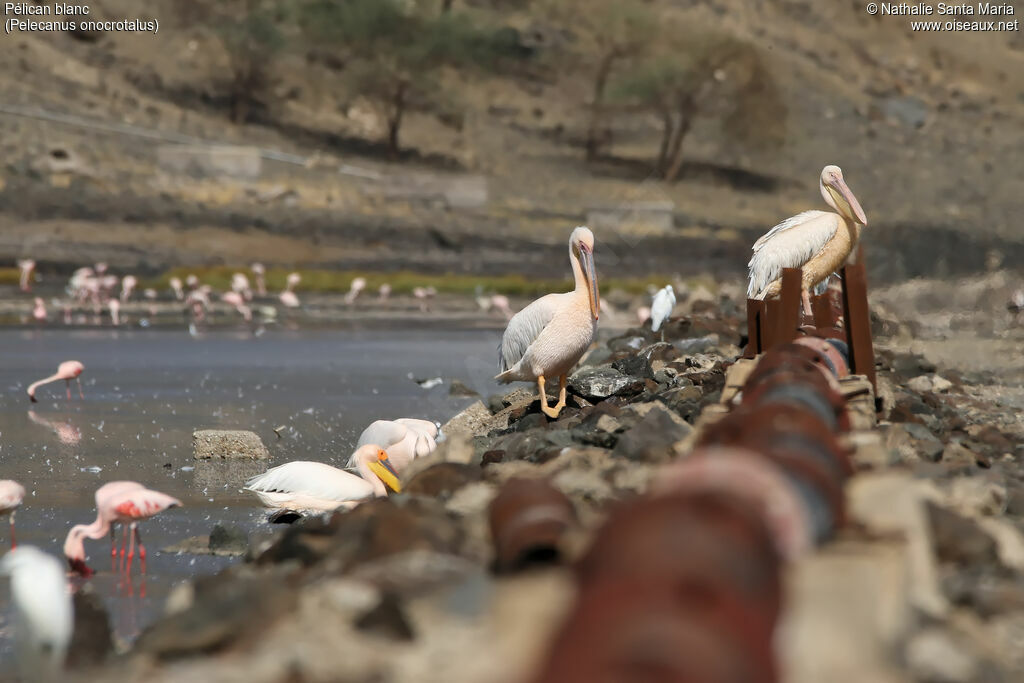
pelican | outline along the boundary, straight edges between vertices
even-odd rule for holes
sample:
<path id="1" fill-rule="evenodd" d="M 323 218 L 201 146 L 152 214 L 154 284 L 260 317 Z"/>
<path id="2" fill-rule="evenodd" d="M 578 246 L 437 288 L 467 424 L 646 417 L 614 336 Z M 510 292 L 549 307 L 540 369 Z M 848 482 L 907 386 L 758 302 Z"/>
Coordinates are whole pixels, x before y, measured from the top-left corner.
<path id="1" fill-rule="evenodd" d="M 539 389 L 541 410 L 551 418 L 557 418 L 565 404 L 567 374 L 579 360 L 593 341 L 596 332 L 600 306 L 599 290 L 593 260 L 594 237 L 589 228 L 580 226 L 572 232 L 569 242 L 570 263 L 574 274 L 575 288 L 571 292 L 546 295 L 535 301 L 512 317 L 504 333 L 499 350 L 499 374 L 495 379 L 504 383 L 515 381 L 536 381 Z M 545 390 L 546 377 L 559 377 L 559 400 L 553 408 L 548 406 Z"/>
<path id="2" fill-rule="evenodd" d="M 654 295 L 651 308 L 651 313 L 652 331 L 657 332 L 665 321 L 667 321 L 675 306 L 676 300 L 673 288 L 670 283 L 660 290 Z M 664 340 L 664 331 L 662 331 L 662 340 Z"/>
<path id="3" fill-rule="evenodd" d="M 361 477 L 346 471 L 321 463 L 309 461 L 294 461 L 271 469 L 248 480 L 244 488 L 255 493 L 266 507 L 327 512 L 355 507 L 362 500 L 376 496 L 385 496 L 387 492 L 386 485 L 397 492 L 401 489 L 396 473 L 389 463 L 387 453 L 382 449 L 373 447 L 365 449 L 357 449 L 361 470 L 365 466 L 374 476 Z"/>
<path id="4" fill-rule="evenodd" d="M 32 546 L 22 546 L 7 553 L 0 562 L 0 574 L 11 577 L 11 595 L 15 616 L 15 656 L 22 681 L 54 681 L 63 679 L 60 674 L 73 631 L 73 606 L 63 566 L 56 558 Z"/>
<path id="5" fill-rule="evenodd" d="M 393 470 L 400 473 L 414 458 L 425 456 L 434 451 L 440 433 L 437 425 L 431 421 L 409 418 L 399 418 L 395 420 L 377 420 L 367 427 L 359 437 L 355 451 L 348 461 L 347 466 L 359 469 L 361 475 L 372 482 L 375 474 L 364 464 L 367 457 L 363 451 L 369 447 L 375 455 L 378 450 L 384 450 Z"/>
<path id="6" fill-rule="evenodd" d="M 752 257 L 748 264 L 749 276 L 748 297 L 758 299 L 777 297 L 780 293 L 782 268 L 803 267 L 802 296 L 805 314 L 811 315 L 809 290 L 817 288 L 844 264 L 858 243 L 862 227 L 867 225 L 866 217 L 857 199 L 844 181 L 842 171 L 838 166 L 830 165 L 822 169 L 819 185 L 822 198 L 835 212 L 813 210 L 803 212 L 780 223 L 755 242 Z"/>

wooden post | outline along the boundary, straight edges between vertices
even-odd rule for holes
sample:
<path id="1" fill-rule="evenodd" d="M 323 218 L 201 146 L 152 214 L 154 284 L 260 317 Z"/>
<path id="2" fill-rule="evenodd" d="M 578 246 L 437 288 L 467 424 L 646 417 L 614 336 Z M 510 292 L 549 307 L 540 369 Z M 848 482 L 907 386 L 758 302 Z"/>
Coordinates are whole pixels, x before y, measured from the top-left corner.
<path id="1" fill-rule="evenodd" d="M 878 395 L 877 390 L 873 346 L 867 297 L 866 275 L 862 257 L 858 254 L 857 263 L 845 266 L 842 270 L 843 307 L 847 340 L 850 351 L 851 369 L 853 373 L 866 375 Z"/>
<path id="2" fill-rule="evenodd" d="M 764 303 L 763 316 L 761 320 L 761 327 L 763 350 L 766 351 L 771 349 L 778 345 L 778 334 L 779 328 L 778 324 L 780 315 L 781 302 L 777 299 L 766 299 Z"/>
<path id="3" fill-rule="evenodd" d="M 796 338 L 800 321 L 802 306 L 801 288 L 802 274 L 802 268 L 784 268 L 782 272 L 780 298 L 780 310 L 778 334 L 778 344 L 785 344 Z"/>

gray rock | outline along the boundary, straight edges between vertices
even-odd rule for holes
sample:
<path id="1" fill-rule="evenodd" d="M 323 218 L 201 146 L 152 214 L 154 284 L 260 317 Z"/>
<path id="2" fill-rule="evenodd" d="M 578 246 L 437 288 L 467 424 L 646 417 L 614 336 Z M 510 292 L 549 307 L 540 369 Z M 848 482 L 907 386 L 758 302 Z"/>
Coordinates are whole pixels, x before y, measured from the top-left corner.
<path id="1" fill-rule="evenodd" d="M 972 520 L 929 502 L 925 505 L 932 534 L 935 553 L 940 561 L 954 563 L 960 565 L 971 565 L 995 562 L 998 558 L 997 545 L 994 539 Z"/>
<path id="2" fill-rule="evenodd" d="M 478 397 L 479 393 L 474 390 L 458 379 L 451 379 L 449 387 L 449 395 L 459 397 Z"/>
<path id="3" fill-rule="evenodd" d="M 721 342 L 717 334 L 711 334 L 706 336 L 690 339 L 684 339 L 673 342 L 673 346 L 681 353 L 687 355 L 692 354 L 705 353 L 711 350 Z"/>
<path id="4" fill-rule="evenodd" d="M 269 458 L 269 452 L 258 435 L 251 431 L 239 430 L 198 430 L 193 433 L 193 439 L 194 459 L 199 460 L 222 459 L 237 459 L 264 460 Z"/>
<path id="5" fill-rule="evenodd" d="M 485 431 L 492 418 L 491 410 L 481 401 L 476 401 L 469 406 L 442 426 L 443 433 L 450 437 L 458 434 L 463 435 L 467 438 L 471 438 L 477 434 Z"/>
<path id="6" fill-rule="evenodd" d="M 612 456 L 647 462 L 666 462 L 675 456 L 674 445 L 688 436 L 692 431 L 692 427 L 679 421 L 666 408 L 652 407 L 635 426 L 620 436 L 612 452 Z"/>
<path id="7" fill-rule="evenodd" d="M 607 398 L 614 395 L 631 395 L 636 394 L 643 390 L 644 384 L 641 379 L 627 376 L 609 366 L 600 366 L 598 367 L 586 367 L 579 370 L 570 377 L 569 384 L 573 391 L 590 400 L 598 400 Z"/>
<path id="8" fill-rule="evenodd" d="M 240 555 L 246 553 L 248 546 L 248 537 L 245 531 L 238 527 L 233 525 L 226 526 L 218 523 L 212 529 L 209 537 L 208 546 L 210 550 L 215 552 L 219 551 L 223 552 L 228 551 Z"/>
<path id="9" fill-rule="evenodd" d="M 912 462 L 919 459 L 936 463 L 941 457 L 945 447 L 940 440 L 936 437 L 923 425 L 915 423 L 896 423 L 888 426 L 885 431 L 886 447 L 896 452 L 901 460 L 905 462 Z"/>

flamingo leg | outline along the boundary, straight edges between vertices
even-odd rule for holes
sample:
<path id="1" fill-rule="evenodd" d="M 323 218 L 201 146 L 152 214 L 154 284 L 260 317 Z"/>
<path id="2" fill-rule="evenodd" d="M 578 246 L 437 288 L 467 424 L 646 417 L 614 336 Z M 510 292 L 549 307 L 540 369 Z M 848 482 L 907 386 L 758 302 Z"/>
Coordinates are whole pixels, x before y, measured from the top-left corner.
<path id="1" fill-rule="evenodd" d="M 11 512 L 10 519 L 10 530 L 11 548 L 12 550 L 16 548 L 15 525 L 15 516 L 16 510 Z"/>
<path id="2" fill-rule="evenodd" d="M 111 568 L 112 572 L 116 571 L 117 563 L 117 555 L 116 546 L 114 525 L 112 523 L 110 530 L 111 552 L 110 550 L 111 558 Z"/>
<path id="3" fill-rule="evenodd" d="M 127 565 L 125 571 L 130 577 L 132 564 L 135 552 L 135 548 L 134 547 L 137 528 L 135 522 L 130 523 L 129 546 L 127 558 Z"/>
<path id="4" fill-rule="evenodd" d="M 140 564 L 141 568 L 141 573 L 143 577 L 146 573 L 146 552 L 137 526 L 134 526 L 134 533 L 138 543 Z"/>
<path id="5" fill-rule="evenodd" d="M 71 400 L 70 380 L 65 380 L 66 382 L 67 400 Z"/>
<path id="6" fill-rule="evenodd" d="M 121 571 L 124 571 L 125 565 L 125 558 L 126 548 L 128 541 L 127 534 L 128 536 L 128 527 L 123 524 L 123 531 L 121 544 L 120 551 L 120 559 L 119 566 Z"/>
<path id="7" fill-rule="evenodd" d="M 803 308 L 805 315 L 809 317 L 813 316 L 813 312 L 811 306 L 809 290 L 805 289 L 802 292 L 802 296 Z"/>
<path id="8" fill-rule="evenodd" d="M 78 385 L 79 395 L 80 393 L 80 399 L 84 399 L 84 395 L 83 393 L 82 386 L 80 378 L 76 378 L 76 381 Z"/>

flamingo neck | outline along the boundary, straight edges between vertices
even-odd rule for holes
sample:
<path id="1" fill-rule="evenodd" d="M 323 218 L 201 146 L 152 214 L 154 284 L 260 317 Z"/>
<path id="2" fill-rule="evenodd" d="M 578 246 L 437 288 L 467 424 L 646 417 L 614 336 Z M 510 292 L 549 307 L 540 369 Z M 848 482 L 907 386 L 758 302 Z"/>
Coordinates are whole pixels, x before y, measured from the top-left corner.
<path id="1" fill-rule="evenodd" d="M 33 396 L 35 392 L 38 387 L 48 383 L 56 381 L 62 378 L 59 372 L 58 373 L 43 379 L 37 381 L 31 384 L 28 388 L 28 395 Z"/>
<path id="2" fill-rule="evenodd" d="M 71 559 L 79 559 L 84 560 L 84 547 L 83 540 L 86 536 L 91 539 L 97 539 L 103 537 L 109 530 L 109 523 L 99 514 L 96 519 L 92 524 L 86 525 L 76 525 L 69 532 L 64 547 L 64 552 L 65 556 Z"/>

